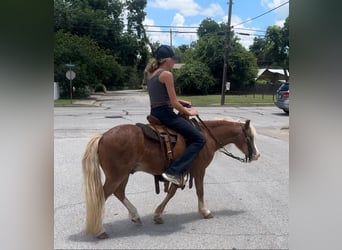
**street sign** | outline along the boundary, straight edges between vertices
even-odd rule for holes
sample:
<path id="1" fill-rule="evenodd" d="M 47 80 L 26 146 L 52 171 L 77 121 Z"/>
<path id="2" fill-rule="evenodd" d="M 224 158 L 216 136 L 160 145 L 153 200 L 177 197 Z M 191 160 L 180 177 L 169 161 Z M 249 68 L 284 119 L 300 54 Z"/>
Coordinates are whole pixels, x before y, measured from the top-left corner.
<path id="1" fill-rule="evenodd" d="M 70 80 L 72 80 L 76 77 L 76 73 L 74 71 L 70 70 L 66 72 L 66 78 Z"/>
<path id="2" fill-rule="evenodd" d="M 226 91 L 230 90 L 230 82 L 226 82 Z"/>

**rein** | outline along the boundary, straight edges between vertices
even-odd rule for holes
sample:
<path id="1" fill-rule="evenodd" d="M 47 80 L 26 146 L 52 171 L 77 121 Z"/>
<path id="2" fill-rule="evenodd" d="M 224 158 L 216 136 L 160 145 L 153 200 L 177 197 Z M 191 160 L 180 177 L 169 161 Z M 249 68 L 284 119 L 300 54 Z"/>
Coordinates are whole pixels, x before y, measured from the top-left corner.
<path id="1" fill-rule="evenodd" d="M 247 155 L 245 158 L 243 158 L 236 156 L 229 152 L 227 150 L 222 143 L 219 142 L 208 127 L 206 125 L 199 116 L 200 115 L 195 115 L 208 132 L 211 137 L 213 138 L 216 143 L 220 148 L 220 152 L 224 153 L 226 155 L 242 162 L 248 163 Z M 249 139 L 246 134 L 246 133 L 243 128 L 244 135 L 245 135 L 248 146 L 250 156 L 249 156 L 251 159 L 251 147 Z"/>

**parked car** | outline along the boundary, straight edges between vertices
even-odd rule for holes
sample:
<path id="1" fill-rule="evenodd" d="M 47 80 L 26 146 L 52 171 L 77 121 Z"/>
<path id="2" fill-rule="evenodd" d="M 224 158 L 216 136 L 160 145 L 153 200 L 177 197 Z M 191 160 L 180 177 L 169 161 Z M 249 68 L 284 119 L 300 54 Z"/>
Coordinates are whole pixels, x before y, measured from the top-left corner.
<path id="1" fill-rule="evenodd" d="M 277 107 L 283 110 L 284 112 L 289 113 L 289 94 L 290 96 L 289 83 L 288 82 L 281 84 L 281 85 L 277 91 L 276 96 L 274 103 Z"/>

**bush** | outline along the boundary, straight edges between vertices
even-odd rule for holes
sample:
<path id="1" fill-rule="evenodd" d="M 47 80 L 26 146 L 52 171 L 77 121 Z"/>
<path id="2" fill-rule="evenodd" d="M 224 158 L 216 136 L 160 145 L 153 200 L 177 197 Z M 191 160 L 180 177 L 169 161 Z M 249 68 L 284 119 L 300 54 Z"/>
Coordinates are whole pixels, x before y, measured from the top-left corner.
<path id="1" fill-rule="evenodd" d="M 178 91 L 179 92 L 184 95 L 205 95 L 209 93 L 211 88 L 214 84 L 214 80 L 210 73 L 209 69 L 204 63 L 194 61 L 190 63 L 186 63 L 181 69 L 175 71 L 175 80 Z"/>
<path id="2" fill-rule="evenodd" d="M 257 84 L 264 85 L 262 84 L 267 84 L 270 82 L 266 80 L 257 80 L 256 83 Z"/>
<path id="3" fill-rule="evenodd" d="M 107 91 L 107 90 L 104 84 L 99 84 L 95 86 L 94 90 L 95 94 L 97 92 L 101 92 L 106 93 Z"/>
<path id="4" fill-rule="evenodd" d="M 90 96 L 91 92 L 91 91 L 88 86 L 84 86 L 86 87 L 82 87 L 76 88 L 74 93 L 73 94 L 73 98 L 79 99 L 82 98 L 86 98 Z"/>

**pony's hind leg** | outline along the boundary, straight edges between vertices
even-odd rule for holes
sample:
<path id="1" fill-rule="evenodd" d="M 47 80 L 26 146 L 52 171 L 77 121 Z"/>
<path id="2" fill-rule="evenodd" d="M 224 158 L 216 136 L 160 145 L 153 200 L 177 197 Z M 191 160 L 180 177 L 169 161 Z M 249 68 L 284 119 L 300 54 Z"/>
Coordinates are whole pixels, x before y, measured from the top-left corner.
<path id="1" fill-rule="evenodd" d="M 127 176 L 118 186 L 117 183 L 119 183 L 109 178 L 107 178 L 103 186 L 104 196 L 105 200 L 106 200 L 113 194 L 121 201 L 128 210 L 130 215 L 131 220 L 135 222 L 140 222 L 140 218 L 137 212 L 137 210 L 129 201 L 125 196 L 125 188 L 127 184 L 129 176 L 127 174 Z M 97 238 L 102 239 L 108 238 L 108 235 L 103 228 L 99 234 L 97 234 Z"/>
<path id="2" fill-rule="evenodd" d="M 164 222 L 161 216 L 166 206 L 169 201 L 175 194 L 177 190 L 177 186 L 175 184 L 171 184 L 171 185 L 168 191 L 167 195 L 160 205 L 157 207 L 154 213 L 154 220 L 156 224 L 163 224 Z"/>
<path id="3" fill-rule="evenodd" d="M 113 193 L 113 183 L 107 179 L 106 180 L 103 186 L 104 196 L 105 200 L 107 200 L 109 196 Z M 109 235 L 105 232 L 103 228 L 102 228 L 101 232 L 95 236 L 99 239 L 105 239 L 109 237 Z"/>
<path id="4" fill-rule="evenodd" d="M 129 174 L 121 183 L 117 189 L 115 190 L 114 194 L 122 203 L 127 209 L 130 217 L 131 221 L 141 224 L 141 220 L 137 210 L 135 206 L 128 200 L 125 194 L 125 189 L 129 178 Z"/>

